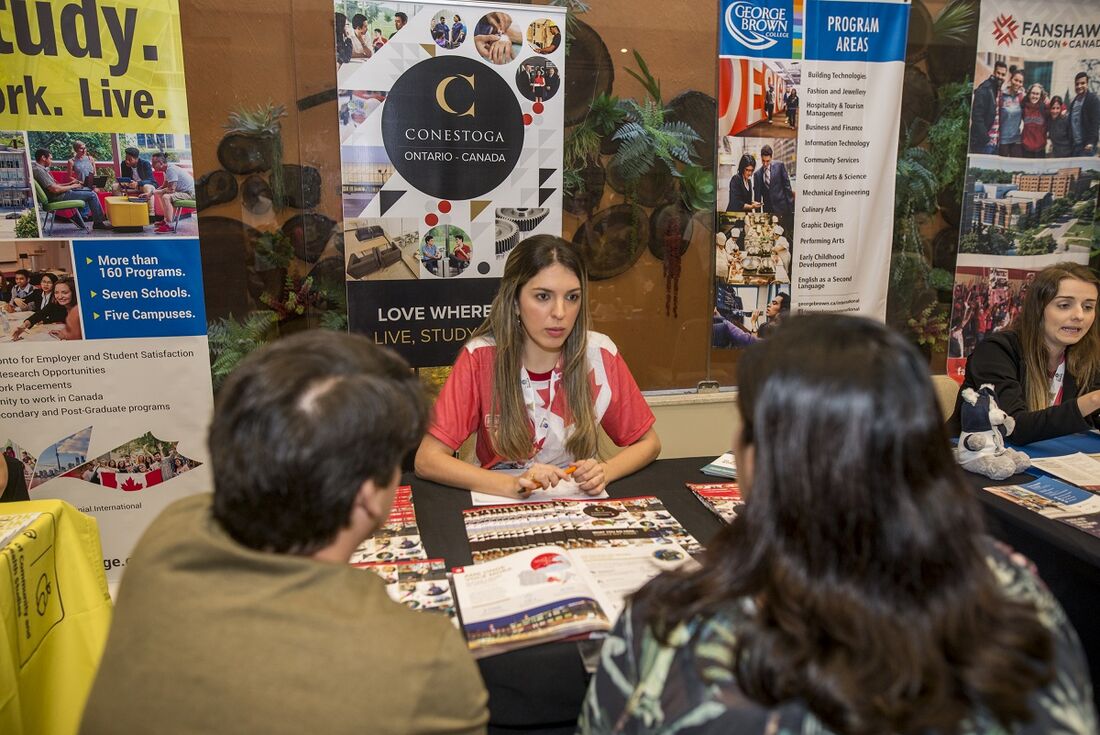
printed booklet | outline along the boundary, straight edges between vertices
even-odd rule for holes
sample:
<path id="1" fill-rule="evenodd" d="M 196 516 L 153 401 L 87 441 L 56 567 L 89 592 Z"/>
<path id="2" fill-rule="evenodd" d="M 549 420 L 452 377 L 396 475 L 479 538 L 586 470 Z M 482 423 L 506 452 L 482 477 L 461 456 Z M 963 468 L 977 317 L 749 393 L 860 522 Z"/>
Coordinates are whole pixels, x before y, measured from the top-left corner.
<path id="1" fill-rule="evenodd" d="M 1084 453 L 1076 453 L 1069 455 L 1032 459 L 1031 463 L 1035 468 L 1090 491 L 1096 492 L 1100 490 L 1100 459 Z"/>
<path id="2" fill-rule="evenodd" d="M 1042 477 L 1034 481 L 1021 485 L 1014 485 L 985 487 L 986 491 L 1047 517 L 1074 527 L 1096 536 L 1100 536 L 1100 497 L 1077 486 L 1049 477 Z"/>
<path id="3" fill-rule="evenodd" d="M 737 478 L 735 457 L 732 452 L 727 452 L 705 466 L 700 468 L 702 473 L 712 476 L 733 479 Z"/>
<path id="4" fill-rule="evenodd" d="M 721 518 L 727 523 L 731 523 L 744 504 L 737 483 L 685 483 L 706 507 Z"/>
<path id="5" fill-rule="evenodd" d="M 383 579 L 386 584 L 386 590 L 391 599 L 412 609 L 436 612 L 447 615 L 453 624 L 458 627 L 455 605 L 449 576 L 444 559 L 421 559 L 417 560 L 382 563 L 354 563 L 353 566 L 375 573 Z"/>
<path id="6" fill-rule="evenodd" d="M 569 550 L 552 545 L 526 549 L 492 561 L 455 569 L 452 579 L 468 647 L 476 659 L 516 649 L 571 637 L 607 633 L 624 607 L 624 598 L 661 571 L 692 562 L 686 551 L 676 545 L 650 543 L 629 547 Z"/>
<path id="7" fill-rule="evenodd" d="M 474 564 L 478 564 L 524 550 L 553 544 L 565 548 L 620 547 L 653 543 L 664 544 L 677 544 L 693 555 L 702 551 L 702 547 L 671 514 L 658 498 L 649 496 L 623 499 L 591 500 L 563 500 L 480 507 L 464 511 L 464 519 Z"/>
<path id="8" fill-rule="evenodd" d="M 386 522 L 354 551 L 350 560 L 351 564 L 378 563 L 423 559 L 427 556 L 422 544 L 416 520 L 410 486 L 401 486 L 396 489 L 394 503 Z"/>

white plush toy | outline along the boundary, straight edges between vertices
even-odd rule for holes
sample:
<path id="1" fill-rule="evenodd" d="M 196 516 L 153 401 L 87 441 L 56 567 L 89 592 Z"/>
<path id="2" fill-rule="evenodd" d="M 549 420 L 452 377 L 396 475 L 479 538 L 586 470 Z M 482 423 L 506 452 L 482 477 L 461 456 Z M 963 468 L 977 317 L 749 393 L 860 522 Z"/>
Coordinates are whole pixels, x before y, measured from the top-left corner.
<path id="1" fill-rule="evenodd" d="M 1013 432 L 1015 420 L 998 407 L 994 395 L 994 387 L 990 384 L 982 384 L 977 392 L 969 388 L 963 390 L 961 394 L 963 401 L 961 408 L 961 431 L 956 452 L 959 463 L 966 470 L 983 475 L 995 480 L 1001 480 L 1021 472 L 1030 466 L 1030 460 L 1025 453 L 1006 447 L 1003 440 Z"/>

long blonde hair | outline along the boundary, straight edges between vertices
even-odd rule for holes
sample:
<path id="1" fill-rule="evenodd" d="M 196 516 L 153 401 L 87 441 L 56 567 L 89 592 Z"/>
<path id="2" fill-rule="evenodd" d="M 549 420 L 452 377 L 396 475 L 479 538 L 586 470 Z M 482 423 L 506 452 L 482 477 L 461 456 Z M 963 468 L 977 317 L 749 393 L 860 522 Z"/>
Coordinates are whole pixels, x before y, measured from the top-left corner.
<path id="1" fill-rule="evenodd" d="M 520 383 L 524 347 L 528 337 L 518 314 L 520 290 L 542 270 L 554 264 L 560 264 L 575 274 L 580 282 L 580 313 L 562 348 L 561 360 L 566 402 L 566 424 L 572 421 L 573 430 L 566 443 L 567 448 L 577 459 L 595 456 L 598 436 L 592 401 L 587 358 L 587 335 L 590 323 L 588 304 L 588 279 L 584 264 L 577 251 L 563 239 L 549 235 L 535 235 L 524 240 L 509 254 L 499 289 L 492 303 L 489 316 L 475 331 L 473 336 L 491 336 L 497 345 L 494 359 L 491 415 L 498 417 L 496 425 L 489 428 L 495 453 L 509 460 L 520 461 L 531 458 L 533 437 Z"/>
<path id="2" fill-rule="evenodd" d="M 1050 403 L 1048 365 L 1049 354 L 1044 341 L 1044 313 L 1047 306 L 1057 295 L 1061 282 L 1066 279 L 1075 279 L 1092 285 L 1100 291 L 1100 280 L 1090 268 L 1075 263 L 1065 262 L 1052 265 L 1039 272 L 1029 287 L 1019 316 L 1013 326 L 1021 342 L 1026 388 L 1026 400 L 1029 410 L 1046 409 Z M 1088 390 L 1094 379 L 1100 377 L 1100 334 L 1095 320 L 1080 341 L 1065 349 L 1066 369 L 1073 376 L 1080 391 Z"/>

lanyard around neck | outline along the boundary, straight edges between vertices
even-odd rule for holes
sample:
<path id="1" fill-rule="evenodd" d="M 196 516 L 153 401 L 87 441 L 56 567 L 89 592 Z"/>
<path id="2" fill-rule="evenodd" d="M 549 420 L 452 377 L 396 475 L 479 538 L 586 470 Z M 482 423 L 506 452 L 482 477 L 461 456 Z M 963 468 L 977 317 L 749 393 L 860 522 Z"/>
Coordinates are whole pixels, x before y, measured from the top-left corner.
<path id="1" fill-rule="evenodd" d="M 1051 379 L 1048 391 L 1048 397 L 1050 402 L 1050 406 L 1060 405 L 1062 399 L 1063 387 L 1066 365 L 1064 354 L 1061 360 Z"/>

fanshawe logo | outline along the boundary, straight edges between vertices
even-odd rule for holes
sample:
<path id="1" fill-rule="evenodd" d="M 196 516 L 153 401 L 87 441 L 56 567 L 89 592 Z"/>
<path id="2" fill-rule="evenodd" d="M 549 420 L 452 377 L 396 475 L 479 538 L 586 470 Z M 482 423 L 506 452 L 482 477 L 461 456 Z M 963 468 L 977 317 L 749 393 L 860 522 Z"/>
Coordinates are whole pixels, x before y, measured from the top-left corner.
<path id="1" fill-rule="evenodd" d="M 416 63 L 397 79 L 387 95 L 382 112 L 381 124 L 383 143 L 392 164 L 409 185 L 428 196 L 448 200 L 466 200 L 486 194 L 499 186 L 513 171 L 522 152 L 524 133 L 522 113 L 514 91 L 495 70 L 474 59 L 454 56 L 441 56 Z"/>
<path id="2" fill-rule="evenodd" d="M 998 45 L 1011 45 L 1017 38 L 1019 29 L 1019 25 L 1012 15 L 1002 14 L 993 21 L 993 35 Z"/>
<path id="3" fill-rule="evenodd" d="M 786 8 L 766 7 L 742 0 L 732 3 L 726 10 L 724 21 L 726 29 L 737 42 L 752 50 L 764 50 L 776 45 L 780 39 L 784 39 L 789 36 L 790 24 Z"/>

